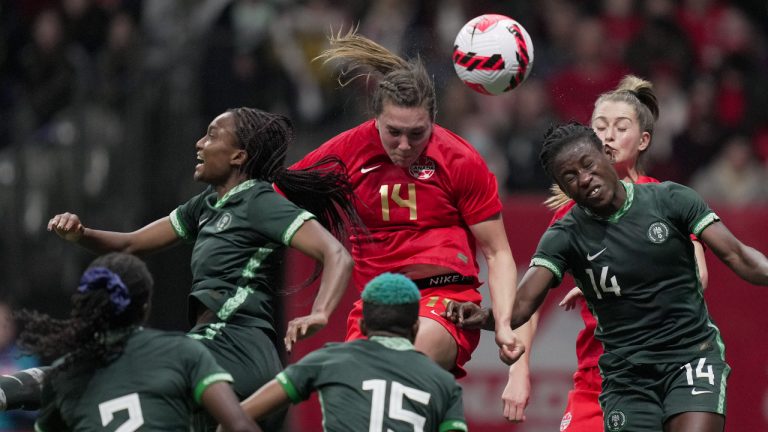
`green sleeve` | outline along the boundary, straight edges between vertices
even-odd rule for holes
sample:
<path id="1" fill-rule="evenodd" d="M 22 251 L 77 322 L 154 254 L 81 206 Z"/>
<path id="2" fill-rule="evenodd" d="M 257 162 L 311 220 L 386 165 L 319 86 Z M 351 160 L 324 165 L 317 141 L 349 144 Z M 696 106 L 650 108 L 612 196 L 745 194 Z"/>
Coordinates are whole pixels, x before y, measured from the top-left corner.
<path id="1" fill-rule="evenodd" d="M 569 235 L 559 220 L 547 230 L 541 238 L 531 261 L 529 267 L 537 266 L 546 268 L 552 272 L 556 279 L 559 285 L 565 273 L 569 268 L 567 262 L 568 253 L 570 249 Z"/>
<path id="2" fill-rule="evenodd" d="M 41 407 L 34 426 L 36 432 L 61 432 L 69 430 L 63 419 L 60 411 L 56 402 L 56 393 L 53 387 L 50 383 L 50 380 L 46 379 L 41 396 Z"/>
<path id="3" fill-rule="evenodd" d="M 203 193 L 199 194 L 180 206 L 173 210 L 169 216 L 173 228 L 179 238 L 192 242 L 196 239 L 198 232 L 198 226 L 202 213 L 205 208 L 205 197 L 212 192 L 207 188 Z"/>
<path id="4" fill-rule="evenodd" d="M 256 230 L 266 237 L 277 243 L 289 246 L 294 235 L 306 220 L 316 218 L 313 214 L 297 206 L 286 198 L 276 192 L 270 187 L 261 187 L 249 201 L 249 220 L 253 222 Z"/>
<path id="5" fill-rule="evenodd" d="M 448 409 L 438 428 L 439 432 L 454 431 L 468 431 L 468 429 L 464 415 L 462 392 L 462 388 L 457 383 L 453 382 L 453 390 L 450 397 Z"/>
<path id="6" fill-rule="evenodd" d="M 704 229 L 713 223 L 720 220 L 718 216 L 712 211 L 697 192 L 690 188 L 673 182 L 665 182 L 662 184 L 666 191 L 661 198 L 664 200 L 664 207 L 670 209 L 671 213 L 671 219 L 679 223 L 687 228 L 689 233 L 699 236 Z"/>
<path id="7" fill-rule="evenodd" d="M 185 368 L 185 376 L 188 377 L 194 401 L 199 404 L 201 403 L 202 394 L 211 385 L 218 382 L 233 382 L 233 377 L 217 364 L 211 353 L 199 342 L 193 339 L 183 336 L 178 336 L 181 342 L 178 350 L 178 354 L 183 361 Z"/>
<path id="8" fill-rule="evenodd" d="M 290 365 L 280 374 L 283 376 L 278 378 L 278 382 L 281 384 L 291 400 L 296 403 L 306 400 L 324 381 L 323 373 L 324 367 L 333 357 L 328 351 L 327 345 L 326 347 L 312 352 L 308 354 L 296 363 Z"/>

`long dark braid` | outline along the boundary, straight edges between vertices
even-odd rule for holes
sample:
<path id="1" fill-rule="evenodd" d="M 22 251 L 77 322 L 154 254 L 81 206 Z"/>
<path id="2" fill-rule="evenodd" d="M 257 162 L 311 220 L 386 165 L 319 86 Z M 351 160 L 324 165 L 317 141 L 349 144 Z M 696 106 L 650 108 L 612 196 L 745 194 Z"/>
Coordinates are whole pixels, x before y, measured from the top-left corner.
<path id="1" fill-rule="evenodd" d="M 602 143 L 595 133 L 593 129 L 576 122 L 570 122 L 563 125 L 550 127 L 545 134 L 543 143 L 539 158 L 542 166 L 551 179 L 557 181 L 552 164 L 559 153 L 570 145 L 579 142 L 588 142 L 594 146 L 598 151 L 602 152 Z"/>
<path id="2" fill-rule="evenodd" d="M 297 170 L 288 170 L 284 165 L 288 146 L 294 139 L 292 122 L 285 116 L 245 107 L 227 110 L 234 116 L 236 135 L 241 145 L 248 153 L 248 160 L 243 169 L 247 174 L 248 178 L 266 181 L 274 183 L 286 197 L 300 207 L 314 214 L 320 223 L 341 241 L 345 241 L 351 233 L 350 227 L 356 230 L 363 229 L 363 224 L 354 206 L 355 196 L 353 188 L 349 181 L 345 165 L 338 157 L 330 156 L 305 169 Z"/>
<path id="3" fill-rule="evenodd" d="M 78 292 L 72 296 L 72 309 L 68 319 L 56 319 L 44 314 L 28 310 L 19 311 L 16 316 L 22 327 L 18 344 L 25 351 L 39 356 L 46 361 L 63 358 L 56 370 L 66 370 L 75 365 L 101 366 L 114 360 L 123 350 L 132 329 L 144 321 L 152 293 L 153 279 L 144 262 L 131 254 L 111 253 L 95 259 L 84 273 Z M 119 280 L 126 289 L 118 292 L 108 289 L 106 285 Z"/>

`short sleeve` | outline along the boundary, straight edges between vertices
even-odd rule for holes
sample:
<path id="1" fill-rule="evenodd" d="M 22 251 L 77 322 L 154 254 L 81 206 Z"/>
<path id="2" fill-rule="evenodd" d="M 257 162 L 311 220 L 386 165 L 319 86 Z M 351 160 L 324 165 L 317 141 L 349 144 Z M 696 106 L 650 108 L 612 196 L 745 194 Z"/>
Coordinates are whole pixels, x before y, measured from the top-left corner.
<path id="1" fill-rule="evenodd" d="M 56 402 L 56 393 L 48 378 L 46 379 L 42 390 L 41 399 L 41 407 L 34 426 L 36 432 L 57 432 L 69 430 L 61 415 L 59 408 Z"/>
<path id="2" fill-rule="evenodd" d="M 667 193 L 662 195 L 664 202 L 664 208 L 668 208 L 672 213 L 672 217 L 677 218 L 682 224 L 688 228 L 690 234 L 700 238 L 701 232 L 711 224 L 721 219 L 711 210 L 698 193 L 688 187 L 672 182 L 664 182 L 662 185 L 667 189 Z"/>
<path id="3" fill-rule="evenodd" d="M 201 404 L 202 393 L 211 385 L 218 382 L 233 382 L 232 376 L 219 366 L 210 352 L 199 342 L 184 336 L 178 336 L 181 341 L 178 348 L 178 355 L 180 359 L 184 359 L 183 362 L 185 369 L 184 373 L 188 378 L 194 399 L 196 403 Z"/>
<path id="4" fill-rule="evenodd" d="M 535 253 L 530 263 L 529 267 L 537 266 L 546 268 L 551 271 L 556 278 L 559 284 L 568 268 L 566 257 L 570 246 L 568 233 L 562 227 L 558 222 L 546 231 L 540 240 Z"/>
<path id="5" fill-rule="evenodd" d="M 468 429 L 464 415 L 462 392 L 462 388 L 456 383 L 452 381 L 452 389 L 446 413 L 440 424 L 438 429 L 440 432 L 449 431 L 468 431 Z"/>
<path id="6" fill-rule="evenodd" d="M 254 195 L 249 202 L 248 215 L 250 221 L 254 221 L 255 229 L 267 238 L 279 243 L 289 246 L 293 237 L 305 221 L 316 218 L 313 214 L 297 206 L 286 198 L 270 188 L 264 188 Z"/>
<path id="7" fill-rule="evenodd" d="M 282 372 L 277 376 L 277 380 L 286 392 L 290 400 L 294 403 L 298 403 L 307 399 L 316 388 L 318 380 L 323 369 L 324 364 L 329 356 L 324 348 L 308 354 L 296 363 L 290 365 Z"/>
<path id="8" fill-rule="evenodd" d="M 477 158 L 469 156 L 459 168 L 452 168 L 455 175 L 452 181 L 458 209 L 467 225 L 472 225 L 482 222 L 495 214 L 500 212 L 502 207 L 498 192 L 498 185 L 495 175 L 491 173 L 478 154 Z"/>
<path id="9" fill-rule="evenodd" d="M 172 211 L 169 217 L 173 228 L 179 238 L 192 242 L 196 239 L 198 232 L 198 226 L 202 213 L 205 208 L 205 197 L 211 192 L 208 188 L 206 191 L 194 197 L 185 203 L 181 205 Z"/>

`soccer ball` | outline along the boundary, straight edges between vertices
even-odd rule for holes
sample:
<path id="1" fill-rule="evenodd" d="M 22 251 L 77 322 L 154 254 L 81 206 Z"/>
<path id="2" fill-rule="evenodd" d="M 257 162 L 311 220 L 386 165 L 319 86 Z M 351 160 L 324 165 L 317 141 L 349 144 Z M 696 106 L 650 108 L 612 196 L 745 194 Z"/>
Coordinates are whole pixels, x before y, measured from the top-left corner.
<path id="1" fill-rule="evenodd" d="M 525 80 L 532 68 L 534 57 L 533 45 L 529 34 L 517 21 L 504 15 L 488 14 L 473 18 L 462 27 L 454 42 L 453 63 L 458 77 L 473 90 L 486 95 L 497 95 L 515 88 Z"/>

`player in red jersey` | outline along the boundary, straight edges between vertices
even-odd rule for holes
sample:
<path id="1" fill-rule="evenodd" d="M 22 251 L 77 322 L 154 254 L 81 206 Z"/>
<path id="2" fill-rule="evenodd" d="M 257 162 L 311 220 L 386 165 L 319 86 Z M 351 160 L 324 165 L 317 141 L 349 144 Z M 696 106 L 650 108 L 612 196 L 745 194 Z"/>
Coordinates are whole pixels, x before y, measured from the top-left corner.
<path id="1" fill-rule="evenodd" d="M 434 123 L 436 108 L 434 84 L 420 60 L 406 61 L 372 41 L 353 32 L 330 37 L 331 47 L 319 56 L 326 61 L 340 59 L 348 61 L 353 69 L 368 65 L 374 71 L 358 74 L 377 79 L 372 100 L 374 118 L 329 140 L 294 166 L 302 169 L 329 155 L 335 155 L 345 163 L 358 199 L 357 209 L 369 231 L 366 236 L 352 239 L 352 254 L 356 264 L 352 281 L 359 291 L 375 276 L 387 271 L 402 273 L 415 281 L 421 290 L 420 327 L 415 346 L 457 377 L 465 376 L 464 365 L 479 342 L 479 330 L 461 330 L 441 316 L 448 300 L 480 302 L 476 243 L 488 262 L 490 291 L 497 321 L 496 339 L 502 359 L 510 363 L 523 352 L 523 345 L 511 331 L 508 325 L 516 287 L 516 268 L 503 225 L 496 180 L 477 151 L 462 138 Z M 347 340 L 362 338 L 358 322 L 361 315 L 361 303 L 357 302 L 350 313 L 347 324 Z"/>
<path id="2" fill-rule="evenodd" d="M 645 175 L 641 164 L 643 155 L 650 145 L 655 121 L 658 116 L 658 104 L 650 82 L 631 75 L 625 77 L 614 90 L 603 94 L 596 101 L 591 121 L 592 127 L 603 143 L 605 150 L 611 157 L 619 177 L 625 181 L 636 183 L 659 183 L 657 179 Z M 603 345 L 593 337 L 597 322 L 588 309 L 579 288 L 573 288 L 560 303 L 567 311 L 579 306 L 585 328 L 578 333 L 576 344 L 577 370 L 574 376 L 574 388 L 569 392 L 567 406 L 561 422 L 560 431 L 573 432 L 590 432 L 603 429 L 603 415 L 598 401 L 602 380 L 597 362 L 603 351 Z M 556 210 L 550 225 L 564 217 L 575 204 L 553 185 L 555 195 L 546 201 L 547 205 Z M 707 272 L 703 247 L 696 238 L 692 237 L 702 287 L 707 286 Z M 504 393 L 512 391 L 513 387 L 528 384 L 515 379 L 514 372 L 522 365 L 516 364 L 511 368 L 510 379 Z"/>

